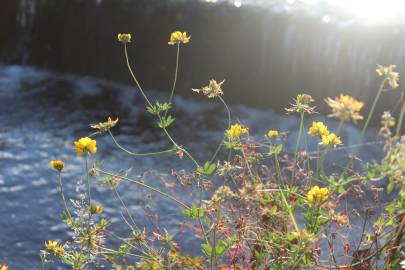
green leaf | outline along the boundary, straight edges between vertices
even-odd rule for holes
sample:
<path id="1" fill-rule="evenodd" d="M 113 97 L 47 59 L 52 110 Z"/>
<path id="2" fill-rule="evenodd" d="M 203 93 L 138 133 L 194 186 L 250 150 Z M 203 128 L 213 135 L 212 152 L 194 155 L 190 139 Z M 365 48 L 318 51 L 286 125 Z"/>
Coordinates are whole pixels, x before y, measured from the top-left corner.
<path id="1" fill-rule="evenodd" d="M 216 169 L 216 165 L 217 164 L 213 163 L 212 164 L 207 161 L 206 163 L 205 161 L 204 167 L 200 166 L 197 168 L 197 172 L 201 174 L 207 175 L 207 176 L 212 174 L 215 170 Z"/>
<path id="2" fill-rule="evenodd" d="M 393 190 L 394 185 L 393 182 L 389 182 L 387 186 L 387 193 L 390 194 Z"/>
<path id="3" fill-rule="evenodd" d="M 147 107 L 147 111 L 152 114 L 159 114 L 160 112 L 164 112 L 170 109 L 171 108 L 171 104 L 166 102 L 165 103 L 161 103 L 158 101 L 154 104 L 156 105 L 148 106 Z"/>
<path id="4" fill-rule="evenodd" d="M 166 116 L 163 116 L 160 121 L 159 120 L 158 126 L 163 129 L 168 127 L 174 122 L 175 118 L 174 118 L 170 115 Z"/>

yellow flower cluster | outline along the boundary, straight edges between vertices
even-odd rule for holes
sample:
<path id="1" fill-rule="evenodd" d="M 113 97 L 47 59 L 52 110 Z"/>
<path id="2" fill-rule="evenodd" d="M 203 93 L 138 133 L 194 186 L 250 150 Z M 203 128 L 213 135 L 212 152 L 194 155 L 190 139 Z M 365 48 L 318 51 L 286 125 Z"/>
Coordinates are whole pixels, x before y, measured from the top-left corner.
<path id="1" fill-rule="evenodd" d="M 217 83 L 217 81 L 213 79 L 211 79 L 208 86 L 205 86 L 200 89 L 191 89 L 195 92 L 199 93 L 201 92 L 209 98 L 213 98 L 218 96 L 222 96 L 224 94 L 222 89 L 221 87 L 225 80 L 224 80 L 219 83 Z"/>
<path id="2" fill-rule="evenodd" d="M 57 171 L 61 172 L 63 170 L 64 166 L 64 162 L 61 160 L 54 160 L 50 161 L 50 166 L 57 170 Z"/>
<path id="3" fill-rule="evenodd" d="M 182 43 L 185 44 L 189 42 L 190 40 L 190 36 L 187 36 L 187 33 L 185 32 L 176 31 L 171 34 L 168 44 L 170 45 L 174 45 Z"/>
<path id="4" fill-rule="evenodd" d="M 101 205 L 97 204 L 91 204 L 90 209 L 90 213 L 94 215 L 95 214 L 101 214 L 103 211 L 103 207 Z"/>
<path id="5" fill-rule="evenodd" d="M 123 43 L 127 43 L 131 42 L 131 34 L 127 33 L 118 33 L 117 36 L 118 41 Z"/>
<path id="6" fill-rule="evenodd" d="M 329 190 L 326 188 L 319 188 L 318 186 L 314 186 L 308 191 L 307 196 L 307 200 L 309 204 L 319 204 L 327 200 L 329 195 Z"/>
<path id="7" fill-rule="evenodd" d="M 45 244 L 46 250 L 51 253 L 57 256 L 61 255 L 64 251 L 64 248 L 60 245 L 59 245 L 57 241 L 48 240 Z"/>
<path id="8" fill-rule="evenodd" d="M 298 232 L 296 231 L 292 232 L 292 234 L 294 237 L 299 239 L 303 241 L 307 241 L 311 242 L 315 241 L 315 235 L 311 232 L 305 229 L 302 230 Z"/>
<path id="9" fill-rule="evenodd" d="M 226 131 L 226 136 L 231 140 L 239 139 L 241 135 L 245 134 L 248 132 L 248 128 L 243 126 L 239 124 L 234 124 L 227 130 Z"/>
<path id="10" fill-rule="evenodd" d="M 386 67 L 381 65 L 378 65 L 376 71 L 379 76 L 383 76 L 387 79 L 390 86 L 390 87 L 394 89 L 398 87 L 400 85 L 398 84 L 399 78 L 399 74 L 398 72 L 394 72 L 394 68 L 396 68 L 396 65 L 390 65 Z"/>
<path id="11" fill-rule="evenodd" d="M 329 115 L 329 117 L 336 118 L 342 121 L 346 121 L 351 120 L 355 123 L 359 120 L 364 119 L 359 113 L 362 108 L 365 104 L 362 102 L 357 100 L 351 96 L 342 94 L 338 97 L 333 98 L 328 98 L 325 100 L 328 105 L 332 110 L 332 114 Z"/>
<path id="12" fill-rule="evenodd" d="M 327 135 L 321 137 L 322 144 L 325 148 L 331 146 L 336 147 L 338 145 L 342 144 L 340 137 L 333 133 L 331 133 Z"/>
<path id="13" fill-rule="evenodd" d="M 310 128 L 308 133 L 313 136 L 319 136 L 321 140 L 321 143 L 325 148 L 331 146 L 335 147 L 340 144 L 342 143 L 340 137 L 333 133 L 330 133 L 326 125 L 322 122 L 313 122 L 311 127 Z"/>
<path id="14" fill-rule="evenodd" d="M 93 154 L 96 153 L 97 149 L 96 144 L 96 140 L 94 140 L 88 137 L 84 137 L 74 142 L 75 148 L 77 155 L 80 155 L 84 153 L 89 153 Z"/>
<path id="15" fill-rule="evenodd" d="M 8 270 L 8 266 L 5 264 L 0 264 L 0 270 Z"/>
<path id="16" fill-rule="evenodd" d="M 268 137 L 272 139 L 277 139 L 279 135 L 279 132 L 276 130 L 269 130 L 267 134 Z"/>
<path id="17" fill-rule="evenodd" d="M 322 122 L 313 122 L 312 125 L 309 130 L 309 134 L 313 136 L 320 136 L 320 137 L 324 136 L 329 135 L 330 132 L 329 131 L 326 125 Z"/>

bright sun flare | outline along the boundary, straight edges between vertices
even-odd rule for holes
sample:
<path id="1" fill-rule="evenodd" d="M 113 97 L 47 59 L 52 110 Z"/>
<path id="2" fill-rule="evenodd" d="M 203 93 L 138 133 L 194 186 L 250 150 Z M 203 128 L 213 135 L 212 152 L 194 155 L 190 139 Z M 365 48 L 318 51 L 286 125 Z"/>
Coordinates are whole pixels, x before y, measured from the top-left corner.
<path id="1" fill-rule="evenodd" d="M 392 20 L 397 18 L 402 15 L 405 15 L 405 0 L 299 0 L 299 1 L 312 5 L 323 3 L 329 4 L 333 6 L 342 8 L 350 12 L 353 16 L 367 20 L 373 21 L 377 21 Z"/>

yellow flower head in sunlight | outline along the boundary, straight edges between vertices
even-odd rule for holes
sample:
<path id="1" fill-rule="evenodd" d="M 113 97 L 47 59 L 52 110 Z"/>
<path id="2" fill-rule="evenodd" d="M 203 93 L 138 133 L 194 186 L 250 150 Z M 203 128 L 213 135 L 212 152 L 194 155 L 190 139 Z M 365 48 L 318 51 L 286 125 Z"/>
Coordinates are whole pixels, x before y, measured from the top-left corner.
<path id="1" fill-rule="evenodd" d="M 306 94 L 298 94 L 296 98 L 293 99 L 294 102 L 289 104 L 292 106 L 290 108 L 286 108 L 286 111 L 289 113 L 297 112 L 298 113 L 306 113 L 311 114 L 315 112 L 315 107 L 312 107 L 309 105 L 315 101 L 310 95 Z"/>
<path id="2" fill-rule="evenodd" d="M 313 136 L 320 136 L 320 137 L 324 136 L 329 135 L 329 131 L 326 125 L 322 122 L 313 122 L 311 127 L 310 128 L 308 133 Z"/>
<path id="3" fill-rule="evenodd" d="M 201 92 L 209 98 L 213 98 L 218 96 L 222 96 L 224 94 L 222 89 L 221 87 L 225 80 L 224 80 L 219 83 L 217 83 L 217 81 L 213 79 L 211 79 L 208 86 L 205 86 L 200 89 L 191 89 L 195 92 L 199 93 Z"/>
<path id="4" fill-rule="evenodd" d="M 329 98 L 325 99 L 325 101 L 332 110 L 332 113 L 328 117 L 336 118 L 342 121 L 346 121 L 351 120 L 355 123 L 359 120 L 364 119 L 359 113 L 362 108 L 365 104 L 362 102 L 357 100 L 351 96 L 342 94 L 338 97 L 333 98 L 335 99 Z"/>
<path id="5" fill-rule="evenodd" d="M 376 71 L 379 76 L 383 76 L 387 79 L 390 86 L 393 89 L 397 88 L 400 85 L 398 84 L 399 78 L 399 73 L 394 71 L 394 68 L 396 68 L 396 65 L 391 65 L 387 66 L 377 65 L 377 67 Z"/>
<path id="6" fill-rule="evenodd" d="M 117 36 L 118 41 L 123 43 L 127 43 L 131 42 L 131 34 L 129 33 L 118 33 Z"/>
<path id="7" fill-rule="evenodd" d="M 75 148 L 77 155 L 80 155 L 84 153 L 89 153 L 93 154 L 96 153 L 97 149 L 96 144 L 96 140 L 94 140 L 88 137 L 86 137 L 79 139 L 80 140 L 74 142 Z"/>
<path id="8" fill-rule="evenodd" d="M 106 122 L 101 122 L 97 124 L 91 124 L 90 126 L 95 129 L 98 129 L 100 133 L 102 133 L 106 132 L 112 128 L 117 124 L 118 120 L 118 117 L 116 120 L 112 120 L 111 116 L 110 118 L 109 116 Z"/>
<path id="9" fill-rule="evenodd" d="M 174 45 L 182 43 L 185 44 L 189 42 L 190 40 L 190 36 L 187 36 L 187 33 L 185 32 L 176 31 L 171 34 L 170 39 L 168 43 L 170 45 Z"/>
<path id="10" fill-rule="evenodd" d="M 325 148 L 328 147 L 332 146 L 335 147 L 338 145 L 342 144 L 340 137 L 333 133 L 327 135 L 325 135 L 321 137 L 321 143 Z"/>
<path id="11" fill-rule="evenodd" d="M 64 166 L 64 162 L 61 160 L 54 160 L 50 161 L 50 166 L 57 170 L 57 171 L 61 172 L 63 170 Z"/>
<path id="12" fill-rule="evenodd" d="M 268 137 L 272 139 L 277 139 L 279 135 L 279 132 L 276 130 L 269 130 L 267 134 Z"/>
<path id="13" fill-rule="evenodd" d="M 64 251 L 64 248 L 60 245 L 59 245 L 57 241 L 56 241 L 49 240 L 45 242 L 45 247 L 47 251 L 57 256 L 61 255 Z"/>
<path id="14" fill-rule="evenodd" d="M 239 124 L 234 124 L 227 130 L 226 131 L 226 136 L 231 140 L 239 139 L 241 135 L 245 134 L 248 132 L 248 128 L 243 126 Z"/>
<path id="15" fill-rule="evenodd" d="M 90 209 L 90 213 L 93 214 L 101 214 L 103 211 L 103 207 L 101 205 L 97 204 L 91 204 Z"/>
<path id="16" fill-rule="evenodd" d="M 319 204 L 327 200 L 329 196 L 329 190 L 326 188 L 319 188 L 318 186 L 314 186 L 308 191 L 307 196 L 307 200 L 309 204 Z"/>
<path id="17" fill-rule="evenodd" d="M 0 270 L 8 270 L 8 266 L 5 264 L 0 264 Z"/>

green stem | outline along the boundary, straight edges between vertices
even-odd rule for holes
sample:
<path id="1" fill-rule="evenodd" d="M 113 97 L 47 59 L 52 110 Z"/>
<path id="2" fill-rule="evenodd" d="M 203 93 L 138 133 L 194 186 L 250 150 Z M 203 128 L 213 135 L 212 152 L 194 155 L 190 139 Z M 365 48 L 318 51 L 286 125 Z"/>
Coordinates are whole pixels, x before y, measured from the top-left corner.
<path id="1" fill-rule="evenodd" d="M 180 43 L 177 43 L 177 51 L 176 62 L 176 66 L 174 78 L 172 89 L 169 99 L 169 105 L 170 103 L 171 105 L 174 94 L 177 80 L 178 74 L 179 59 L 180 51 Z M 167 112 L 166 110 L 165 115 L 166 117 Z"/>
<path id="2" fill-rule="evenodd" d="M 401 109 L 399 118 L 396 128 L 396 132 L 395 134 L 398 138 L 400 135 L 400 134 L 403 122 L 405 115 L 405 101 L 404 101 Z"/>
<path id="3" fill-rule="evenodd" d="M 128 69 L 134 81 L 141 93 L 144 98 L 149 106 L 151 107 L 153 106 L 151 102 L 150 102 L 133 72 L 131 66 L 129 62 L 129 58 L 128 57 L 126 44 L 124 42 L 124 50 L 126 62 Z M 198 163 L 196 161 L 191 155 L 190 153 L 183 148 L 178 145 L 172 138 L 165 128 L 164 127 L 164 132 L 169 139 L 176 147 L 180 149 L 193 161 L 197 168 L 198 167 L 199 167 Z M 160 122 L 162 119 L 159 113 L 158 112 L 157 116 Z"/>
<path id="4" fill-rule="evenodd" d="M 364 140 L 364 136 L 369 124 L 373 114 L 374 110 L 379 99 L 384 88 L 384 86 L 387 80 L 387 78 L 384 78 L 381 83 L 374 100 L 372 106 L 370 110 L 366 121 L 361 132 L 360 137 L 360 142 L 361 144 Z"/>
<path id="5" fill-rule="evenodd" d="M 126 149 L 117 142 L 117 141 L 110 130 L 108 130 L 108 132 L 116 146 L 122 150 L 126 153 L 133 156 L 148 156 L 159 155 L 169 153 L 173 153 L 173 149 L 170 149 L 161 151 L 145 153 L 135 153 L 130 151 Z"/>
<path id="6" fill-rule="evenodd" d="M 132 223 L 136 228 L 139 232 L 139 229 L 135 222 L 126 205 L 119 194 L 115 187 L 113 187 L 114 193 L 116 197 L 117 197 L 120 202 L 126 213 L 130 219 Z M 133 230 L 134 231 L 132 227 L 131 230 Z"/>
<path id="7" fill-rule="evenodd" d="M 293 224 L 296 231 L 297 232 L 299 233 L 299 228 L 295 218 L 292 211 L 291 207 L 287 201 L 285 196 L 284 193 L 280 187 L 280 193 L 282 197 L 284 203 L 287 209 L 291 220 Z M 279 179 L 279 184 L 281 188 L 282 179 L 281 172 L 281 171 L 277 154 L 275 154 L 275 161 L 277 174 Z"/>
<path id="8" fill-rule="evenodd" d="M 223 104 L 226 109 L 228 118 L 228 124 L 227 128 L 229 128 L 231 124 L 231 114 L 230 110 L 228 106 L 224 100 L 221 96 L 218 96 L 218 97 Z M 210 160 L 210 163 L 212 163 L 218 154 L 221 149 L 223 144 L 223 140 L 222 139 L 216 150 L 214 153 L 214 154 Z"/>
<path id="9" fill-rule="evenodd" d="M 320 158 L 320 173 L 323 174 L 324 174 L 324 163 L 325 159 L 328 149 L 329 148 L 325 148 Z"/>
<path id="10" fill-rule="evenodd" d="M 150 107 L 152 107 L 152 104 L 147 97 L 135 76 L 130 65 L 128 56 L 126 43 L 124 43 L 124 48 L 126 63 L 129 71 L 134 81 L 142 95 Z"/>
<path id="11" fill-rule="evenodd" d="M 247 158 L 245 153 L 243 149 L 243 146 L 241 149 L 242 155 L 245 161 L 246 165 L 248 169 L 249 174 L 254 184 L 256 182 L 255 178 L 251 170 L 250 165 Z"/>
<path id="12" fill-rule="evenodd" d="M 336 130 L 335 134 L 338 136 L 341 130 L 341 129 L 343 126 L 344 121 L 342 120 L 341 119 Z"/>
<path id="13" fill-rule="evenodd" d="M 59 183 L 60 193 L 64 206 L 66 212 L 70 220 L 72 217 L 68 208 L 65 198 L 63 188 L 63 186 L 61 172 L 58 172 L 58 177 Z"/>
<path id="14" fill-rule="evenodd" d="M 112 176 L 113 177 L 117 177 L 136 184 L 146 188 L 159 194 L 166 198 L 170 199 L 175 202 L 182 207 L 187 209 L 190 210 L 191 210 L 191 208 L 171 195 L 161 191 L 159 189 L 155 188 L 136 180 L 131 179 L 127 177 L 122 176 L 111 173 L 98 169 L 95 170 L 106 175 Z"/>
<path id="15" fill-rule="evenodd" d="M 297 160 L 299 145 L 300 147 L 300 139 L 303 131 L 304 119 L 304 112 L 301 112 L 300 115 L 300 122 L 298 136 L 296 142 L 295 150 L 294 155 L 293 165 L 292 172 L 292 180 L 294 179 L 295 173 L 295 168 Z"/>

